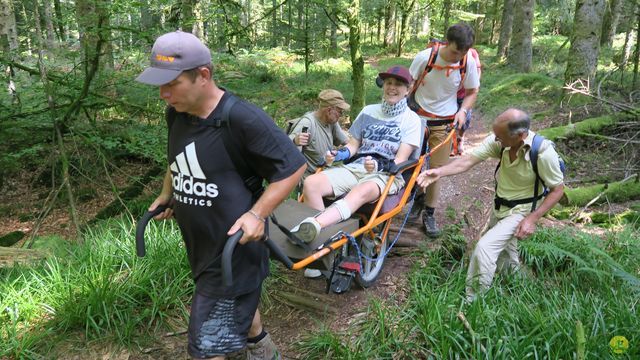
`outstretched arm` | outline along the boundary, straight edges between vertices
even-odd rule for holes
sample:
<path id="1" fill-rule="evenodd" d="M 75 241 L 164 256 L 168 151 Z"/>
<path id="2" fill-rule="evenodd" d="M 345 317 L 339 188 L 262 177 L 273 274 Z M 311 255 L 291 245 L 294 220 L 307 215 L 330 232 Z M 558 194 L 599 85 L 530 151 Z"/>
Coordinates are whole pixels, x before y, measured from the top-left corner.
<path id="1" fill-rule="evenodd" d="M 423 171 L 418 177 L 417 181 L 418 185 L 424 189 L 432 183 L 436 181 L 441 177 L 455 175 L 466 171 L 482 161 L 482 160 L 472 155 L 468 154 L 444 166 L 437 168 Z"/>
<path id="2" fill-rule="evenodd" d="M 288 177 L 278 181 L 269 184 L 262 195 L 250 210 L 242 215 L 229 230 L 227 235 L 231 236 L 242 228 L 244 234 L 239 243 L 243 244 L 249 241 L 255 241 L 263 239 L 265 225 L 267 218 L 282 201 L 287 198 L 293 189 L 298 183 L 306 168 L 306 164 L 304 164 L 294 173 Z"/>

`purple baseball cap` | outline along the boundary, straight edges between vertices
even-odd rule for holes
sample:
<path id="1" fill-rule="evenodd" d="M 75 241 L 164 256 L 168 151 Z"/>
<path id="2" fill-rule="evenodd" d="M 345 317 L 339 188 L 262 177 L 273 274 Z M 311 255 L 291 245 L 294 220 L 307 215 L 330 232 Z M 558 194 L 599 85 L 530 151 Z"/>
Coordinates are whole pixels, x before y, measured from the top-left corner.
<path id="1" fill-rule="evenodd" d="M 404 82 L 408 85 L 412 84 L 413 79 L 411 75 L 409 70 L 405 67 L 401 66 L 392 66 L 385 72 L 380 72 L 376 80 L 376 84 L 380 87 L 382 87 L 384 80 L 390 77 L 393 77 L 399 80 Z"/>
<path id="2" fill-rule="evenodd" d="M 190 33 L 177 30 L 177 31 L 165 34 L 157 38 L 153 46 L 151 53 L 150 62 L 151 66 L 145 69 L 135 80 L 141 83 L 158 86 L 166 84 L 177 78 L 183 71 L 193 69 L 211 63 L 211 55 L 210 51 L 197 37 Z"/>

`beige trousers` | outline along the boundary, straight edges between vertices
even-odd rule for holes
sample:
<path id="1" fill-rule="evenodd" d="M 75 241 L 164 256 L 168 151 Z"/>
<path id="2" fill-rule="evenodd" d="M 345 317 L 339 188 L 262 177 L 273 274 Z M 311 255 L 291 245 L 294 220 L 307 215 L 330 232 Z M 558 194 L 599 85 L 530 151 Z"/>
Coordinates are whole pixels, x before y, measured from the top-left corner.
<path id="1" fill-rule="evenodd" d="M 429 160 L 429 168 L 438 168 L 448 163 L 451 149 L 451 142 L 450 140 L 430 156 Z M 433 208 L 436 208 L 438 204 L 440 189 L 440 182 L 443 180 L 438 180 L 427 187 L 425 201 L 425 206 Z M 444 141 L 447 136 L 446 129 L 446 125 L 442 126 L 436 126 L 430 127 L 429 144 L 429 148 L 432 149 Z"/>
<path id="2" fill-rule="evenodd" d="M 517 244 L 517 239 L 513 235 L 519 223 L 524 219 L 524 215 L 520 214 L 514 214 L 502 219 L 497 219 L 494 215 L 490 221 L 490 228 L 480 239 L 477 243 L 471 257 L 466 280 L 466 291 L 468 300 L 473 300 L 476 293 L 481 293 L 487 290 L 491 286 L 496 270 L 502 271 L 507 270 L 517 271 L 520 265 Z"/>

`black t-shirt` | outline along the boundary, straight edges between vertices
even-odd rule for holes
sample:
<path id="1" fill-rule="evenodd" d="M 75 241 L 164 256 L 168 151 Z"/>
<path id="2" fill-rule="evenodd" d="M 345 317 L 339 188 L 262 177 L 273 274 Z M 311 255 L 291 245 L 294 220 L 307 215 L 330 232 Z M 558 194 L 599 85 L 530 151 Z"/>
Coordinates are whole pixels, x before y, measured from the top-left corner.
<path id="1" fill-rule="evenodd" d="M 168 156 L 172 178 L 174 205 L 174 214 L 184 239 L 193 277 L 197 283 L 196 291 L 205 295 L 231 297 L 247 293 L 256 289 L 268 274 L 268 251 L 265 245 L 255 241 L 237 247 L 233 255 L 232 268 L 235 286 L 225 287 L 222 283 L 220 266 L 222 250 L 228 237 L 226 233 L 236 220 L 252 207 L 252 197 L 225 148 L 223 136 L 230 136 L 228 126 L 216 127 L 203 124 L 203 119 L 187 114 L 179 114 L 169 127 Z M 240 151 L 250 169 L 269 182 L 275 182 L 290 176 L 305 163 L 304 158 L 290 140 L 265 112 L 252 104 L 239 100 L 232 108 L 229 115 L 230 134 L 236 139 L 230 142 L 242 147 Z M 230 94 L 226 91 L 219 103 L 204 123 L 221 118 L 222 109 Z"/>

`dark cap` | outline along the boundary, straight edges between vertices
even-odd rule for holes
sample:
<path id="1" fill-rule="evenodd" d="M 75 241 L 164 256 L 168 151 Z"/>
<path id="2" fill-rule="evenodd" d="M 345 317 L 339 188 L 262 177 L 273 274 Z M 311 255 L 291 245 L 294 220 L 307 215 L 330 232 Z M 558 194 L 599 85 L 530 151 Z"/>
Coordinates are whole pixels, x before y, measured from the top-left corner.
<path id="1" fill-rule="evenodd" d="M 165 34 L 157 38 L 152 48 L 150 62 L 151 66 L 144 70 L 135 80 L 142 83 L 159 86 L 169 83 L 178 77 L 183 71 L 193 69 L 211 63 L 211 55 L 210 51 L 197 37 L 190 33 L 178 30 L 177 31 Z"/>
<path id="2" fill-rule="evenodd" d="M 409 71 L 406 67 L 400 66 L 392 66 L 385 72 L 380 72 L 376 80 L 376 84 L 380 87 L 382 87 L 384 80 L 390 77 L 393 77 L 399 80 L 404 82 L 408 85 L 412 84 L 413 79 Z"/>

